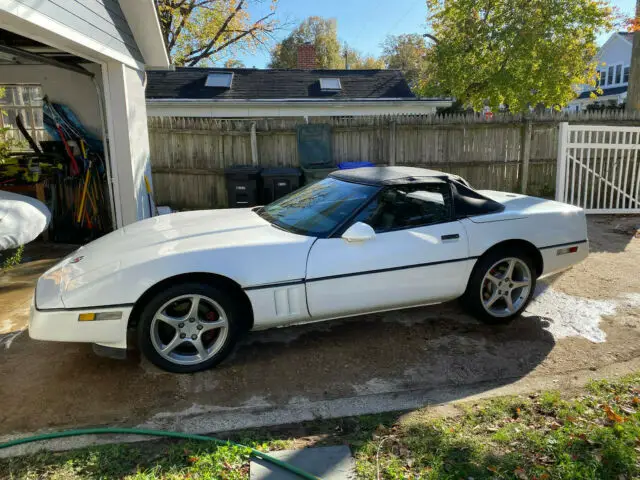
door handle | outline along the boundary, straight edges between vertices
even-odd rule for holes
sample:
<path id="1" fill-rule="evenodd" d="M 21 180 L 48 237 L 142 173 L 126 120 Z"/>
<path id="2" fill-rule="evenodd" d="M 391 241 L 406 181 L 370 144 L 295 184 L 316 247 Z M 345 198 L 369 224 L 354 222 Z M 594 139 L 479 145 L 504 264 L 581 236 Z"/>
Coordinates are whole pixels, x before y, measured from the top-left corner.
<path id="1" fill-rule="evenodd" d="M 459 234 L 448 234 L 446 235 L 442 235 L 441 238 L 442 241 L 451 240 L 457 240 L 461 237 L 460 236 Z"/>

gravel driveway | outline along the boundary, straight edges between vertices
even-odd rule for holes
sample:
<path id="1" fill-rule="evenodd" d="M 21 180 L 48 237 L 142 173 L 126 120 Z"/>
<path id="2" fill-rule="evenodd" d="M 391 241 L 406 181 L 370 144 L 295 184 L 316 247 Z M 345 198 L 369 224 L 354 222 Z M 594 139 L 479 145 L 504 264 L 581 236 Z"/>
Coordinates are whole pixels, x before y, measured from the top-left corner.
<path id="1" fill-rule="evenodd" d="M 161 372 L 132 351 L 124 362 L 96 357 L 89 345 L 31 341 L 25 330 L 33 285 L 37 276 L 70 248 L 33 245 L 25 254 L 31 261 L 0 277 L 0 402 L 0 438 L 47 428 L 96 425 L 131 425 L 203 432 L 291 422 L 314 418 L 406 409 L 429 403 L 444 403 L 474 396 L 521 391 L 554 385 L 566 389 L 586 376 L 613 375 L 640 368 L 640 240 L 635 233 L 640 217 L 590 217 L 589 226 L 592 254 L 580 266 L 539 284 L 538 295 L 524 316 L 504 328 L 482 325 L 463 313 L 455 303 L 251 334 L 231 358 L 216 369 L 192 375 L 174 375 Z"/>

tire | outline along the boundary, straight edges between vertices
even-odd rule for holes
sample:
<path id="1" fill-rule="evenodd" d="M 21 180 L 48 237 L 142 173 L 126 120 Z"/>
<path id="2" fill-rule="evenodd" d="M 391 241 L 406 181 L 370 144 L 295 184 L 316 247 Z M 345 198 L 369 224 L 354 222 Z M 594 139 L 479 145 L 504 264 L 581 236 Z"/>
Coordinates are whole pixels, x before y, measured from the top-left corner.
<path id="1" fill-rule="evenodd" d="M 460 300 L 465 309 L 479 320 L 489 324 L 507 324 L 520 315 L 531 300 L 536 284 L 537 273 L 533 262 L 530 257 L 513 247 L 502 248 L 488 252 L 479 259 L 472 272 L 465 292 Z M 505 277 L 510 268 L 512 272 L 511 277 Z M 511 297 L 511 309 L 508 303 L 508 297 Z M 527 283 L 521 287 L 517 286 Z"/>
<path id="2" fill-rule="evenodd" d="M 189 282 L 176 285 L 157 293 L 144 307 L 141 313 L 137 328 L 138 345 L 146 358 L 161 369 L 174 373 L 190 373 L 209 369 L 223 361 L 233 350 L 239 334 L 239 308 L 234 295 L 210 284 Z"/>

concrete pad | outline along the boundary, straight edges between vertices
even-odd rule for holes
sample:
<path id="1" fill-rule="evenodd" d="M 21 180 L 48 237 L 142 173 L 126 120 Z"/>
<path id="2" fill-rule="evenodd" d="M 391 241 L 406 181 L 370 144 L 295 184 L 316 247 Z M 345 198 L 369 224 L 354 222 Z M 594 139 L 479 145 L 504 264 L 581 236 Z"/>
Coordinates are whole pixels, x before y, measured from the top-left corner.
<path id="1" fill-rule="evenodd" d="M 347 480 L 355 478 L 355 462 L 347 445 L 337 446 L 310 448 L 298 450 L 288 450 L 270 453 L 271 456 L 297 467 L 324 480 Z M 298 476 L 292 473 L 261 459 L 252 459 L 250 466 L 250 480 L 299 480 Z"/>

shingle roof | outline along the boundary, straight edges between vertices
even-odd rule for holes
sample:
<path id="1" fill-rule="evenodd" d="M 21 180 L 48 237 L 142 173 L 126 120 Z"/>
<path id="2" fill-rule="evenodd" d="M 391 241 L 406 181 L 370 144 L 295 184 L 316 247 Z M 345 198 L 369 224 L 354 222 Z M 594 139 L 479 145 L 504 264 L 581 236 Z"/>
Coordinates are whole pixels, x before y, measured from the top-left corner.
<path id="1" fill-rule="evenodd" d="M 595 94 L 599 97 L 611 95 L 615 95 L 626 92 L 628 88 L 629 87 L 626 85 L 602 89 L 603 93 L 601 95 Z M 592 91 L 587 91 L 581 93 L 578 98 L 583 99 L 590 98 Z"/>
<path id="2" fill-rule="evenodd" d="M 148 71 L 146 97 L 157 99 L 289 99 L 379 99 L 392 98 L 415 99 L 402 73 L 397 70 L 293 70 L 271 69 L 236 69 L 179 67 L 172 71 Z M 204 86 L 208 73 L 233 72 L 233 81 L 230 89 Z M 342 89 L 337 92 L 321 92 L 319 78 L 340 78 Z"/>

